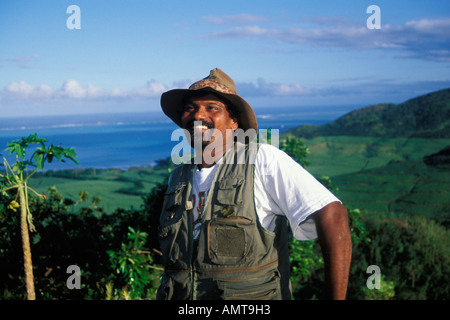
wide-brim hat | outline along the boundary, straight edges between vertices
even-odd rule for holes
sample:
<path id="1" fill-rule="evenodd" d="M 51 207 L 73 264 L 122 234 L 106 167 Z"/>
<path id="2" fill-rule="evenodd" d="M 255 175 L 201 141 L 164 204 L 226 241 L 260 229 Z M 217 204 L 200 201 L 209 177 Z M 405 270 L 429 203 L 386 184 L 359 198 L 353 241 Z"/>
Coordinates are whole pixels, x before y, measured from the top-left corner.
<path id="1" fill-rule="evenodd" d="M 244 130 L 253 129 L 257 132 L 257 122 L 255 114 L 252 108 L 243 98 L 238 95 L 235 83 L 230 77 L 221 70 L 216 68 L 211 70 L 209 76 L 192 84 L 188 89 L 176 89 L 170 90 L 162 94 L 161 99 L 161 105 L 163 112 L 179 126 L 182 127 L 181 118 L 184 106 L 184 102 L 187 97 L 195 92 L 202 91 L 210 92 L 220 96 L 232 104 L 239 114 L 238 121 L 238 126 Z"/>

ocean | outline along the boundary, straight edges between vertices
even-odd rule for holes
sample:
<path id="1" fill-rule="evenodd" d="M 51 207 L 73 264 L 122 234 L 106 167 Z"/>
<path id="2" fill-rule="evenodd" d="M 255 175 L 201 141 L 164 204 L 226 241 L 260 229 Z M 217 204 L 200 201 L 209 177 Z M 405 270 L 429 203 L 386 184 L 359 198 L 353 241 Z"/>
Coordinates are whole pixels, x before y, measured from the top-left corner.
<path id="1" fill-rule="evenodd" d="M 50 164 L 46 164 L 45 170 L 56 170 L 82 168 L 120 168 L 124 169 L 132 167 L 153 166 L 158 160 L 170 157 L 171 151 L 181 141 L 171 141 L 171 133 L 178 127 L 161 112 L 148 112 L 144 113 L 96 114 L 85 115 L 8 118 L 0 118 L 0 154 L 12 161 L 6 149 L 8 142 L 36 133 L 40 137 L 46 137 L 51 144 L 74 148 L 77 154 L 78 165 L 69 160 L 63 163 L 56 160 Z M 285 108 L 268 108 L 254 109 L 257 116 L 259 129 L 278 129 L 280 133 L 286 130 L 304 124 L 322 125 L 331 122 L 350 110 L 339 108 L 303 108 L 287 107 Z M 32 154 L 34 146 L 30 150 L 28 156 Z"/>

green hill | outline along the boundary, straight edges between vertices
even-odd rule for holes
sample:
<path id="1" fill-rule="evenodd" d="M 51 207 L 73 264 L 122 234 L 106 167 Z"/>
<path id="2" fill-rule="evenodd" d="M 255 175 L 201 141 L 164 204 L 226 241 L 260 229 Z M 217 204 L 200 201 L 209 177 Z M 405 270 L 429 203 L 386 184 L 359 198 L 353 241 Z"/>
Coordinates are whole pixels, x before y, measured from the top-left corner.
<path id="1" fill-rule="evenodd" d="M 333 136 L 327 137 L 318 137 L 306 140 L 305 144 L 310 150 L 308 171 L 317 177 L 326 176 L 330 177 L 332 182 L 338 189 L 334 192 L 348 207 L 363 209 L 376 212 L 400 213 L 412 216 L 417 215 L 433 218 L 444 224 L 450 224 L 450 165 L 448 151 L 450 139 L 400 138 Z"/>
<path id="2" fill-rule="evenodd" d="M 379 104 L 352 111 L 332 123 L 321 126 L 304 125 L 286 132 L 282 136 L 291 135 L 302 137 L 310 152 L 308 170 L 316 176 L 328 176 L 339 189 L 336 192 L 339 198 L 350 207 L 384 212 L 426 216 L 448 225 L 450 220 L 449 202 L 450 186 L 450 88 L 414 98 L 400 104 Z"/>
<path id="3" fill-rule="evenodd" d="M 367 209 L 373 211 L 411 215 L 418 215 L 433 219 L 448 226 L 450 222 L 450 178 L 448 166 L 429 166 L 422 160 L 410 160 L 406 161 L 393 161 L 382 167 L 362 171 L 350 174 L 346 174 L 334 177 L 333 181 L 339 188 L 337 194 L 350 207 Z"/>
<path id="4" fill-rule="evenodd" d="M 329 124 L 320 126 L 307 125 L 303 125 L 285 132 L 284 135 L 293 135 L 309 139 L 318 136 L 359 136 L 382 137 L 406 137 L 429 138 L 450 138 L 450 89 L 445 89 L 434 92 L 409 100 L 400 104 L 379 104 L 370 106 L 352 111 Z"/>

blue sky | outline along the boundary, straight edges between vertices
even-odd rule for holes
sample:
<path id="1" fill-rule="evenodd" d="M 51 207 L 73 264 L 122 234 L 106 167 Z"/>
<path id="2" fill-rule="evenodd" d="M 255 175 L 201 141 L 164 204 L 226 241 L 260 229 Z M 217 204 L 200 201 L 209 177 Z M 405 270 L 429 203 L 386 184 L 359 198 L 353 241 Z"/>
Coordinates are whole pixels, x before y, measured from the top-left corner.
<path id="1" fill-rule="evenodd" d="M 315 106 L 351 106 L 360 107 L 383 102 L 399 103 L 413 97 L 450 86 L 450 1 L 385 0 L 331 1 L 318 0 L 238 1 L 190 1 L 38 0 L 0 0 L 0 117 L 108 112 L 159 110 L 159 99 L 162 92 L 177 87 L 186 87 L 194 81 L 206 77 L 212 68 L 219 67 L 235 80 L 239 92 L 256 110 L 261 107 L 293 106 L 299 108 Z M 71 4 L 80 7 L 81 29 L 68 30 L 66 22 L 71 15 L 65 11 Z M 381 29 L 368 29 L 366 22 L 371 15 L 365 11 L 371 4 L 380 7 Z"/>

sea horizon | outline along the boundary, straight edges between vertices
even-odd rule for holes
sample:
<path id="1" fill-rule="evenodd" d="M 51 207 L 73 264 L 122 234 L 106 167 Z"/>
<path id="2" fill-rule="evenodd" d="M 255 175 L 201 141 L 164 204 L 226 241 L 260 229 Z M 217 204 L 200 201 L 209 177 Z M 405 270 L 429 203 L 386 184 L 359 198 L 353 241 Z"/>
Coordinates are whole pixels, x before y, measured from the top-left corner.
<path id="1" fill-rule="evenodd" d="M 7 143 L 35 133 L 40 137 L 48 138 L 48 144 L 60 145 L 64 147 L 73 147 L 77 155 L 78 165 L 68 160 L 63 163 L 56 160 L 50 164 L 46 164 L 44 170 L 87 169 L 125 169 L 133 167 L 146 167 L 153 166 L 160 160 L 170 157 L 172 150 L 180 141 L 171 141 L 171 133 L 178 127 L 160 111 L 141 112 L 68 115 L 58 115 L 12 118 L 0 118 L 0 154 L 4 156 L 11 162 L 11 157 L 6 149 Z M 255 109 L 259 129 L 276 130 L 280 133 L 303 124 L 322 125 L 333 121 L 344 114 L 352 110 L 352 108 L 333 107 L 311 108 L 280 107 L 276 108 L 263 108 Z M 34 145 L 29 151 L 33 153 Z"/>

